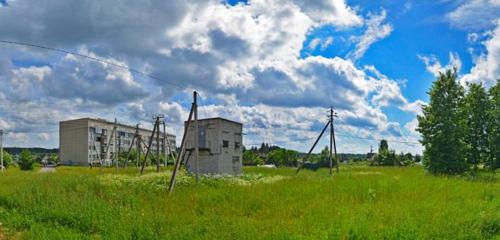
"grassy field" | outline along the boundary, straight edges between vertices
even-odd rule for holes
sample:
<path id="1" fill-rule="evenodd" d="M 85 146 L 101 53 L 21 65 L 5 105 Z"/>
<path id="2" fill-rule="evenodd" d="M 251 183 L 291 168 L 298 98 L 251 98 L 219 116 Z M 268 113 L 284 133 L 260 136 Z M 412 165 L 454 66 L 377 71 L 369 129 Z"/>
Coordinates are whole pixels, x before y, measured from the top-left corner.
<path id="1" fill-rule="evenodd" d="M 167 195 L 165 187 L 168 171 L 138 176 L 135 169 L 120 170 L 120 175 L 114 175 L 114 169 L 96 169 L 61 167 L 55 173 L 23 172 L 12 168 L 0 176 L 0 239 L 340 239 L 500 239 L 500 184 L 498 175 L 487 174 L 476 177 L 439 177 L 427 175 L 421 167 L 397 168 L 357 166 L 343 166 L 339 175 L 329 176 L 327 170 L 305 171 L 296 176 L 293 169 L 274 169 L 244 168 L 245 176 L 238 178 L 204 179 L 196 186 L 192 178 L 182 174 L 173 195 Z"/>

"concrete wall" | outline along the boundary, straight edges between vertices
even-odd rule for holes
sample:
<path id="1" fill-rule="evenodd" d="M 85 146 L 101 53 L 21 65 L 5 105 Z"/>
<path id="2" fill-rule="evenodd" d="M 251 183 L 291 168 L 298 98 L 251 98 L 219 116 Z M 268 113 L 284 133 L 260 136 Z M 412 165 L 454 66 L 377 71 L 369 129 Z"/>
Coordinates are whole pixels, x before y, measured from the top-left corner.
<path id="1" fill-rule="evenodd" d="M 68 121 L 60 122 L 59 141 L 60 151 L 60 155 L 61 163 L 65 165 L 88 165 L 88 141 L 87 143 L 88 135 L 88 122 L 84 120 L 76 120 L 72 121 Z"/>
<path id="2" fill-rule="evenodd" d="M 66 165 L 87 165 L 92 161 L 97 162 L 101 159 L 111 159 L 118 150 L 118 146 L 115 146 L 115 140 L 110 141 L 112 138 L 112 132 L 114 127 L 114 123 L 99 119 L 84 118 L 80 119 L 60 122 L 60 146 L 61 162 Z M 127 152 L 134 137 L 136 129 L 135 127 L 122 124 L 117 124 L 117 135 L 119 135 L 120 141 L 119 147 L 121 152 Z M 139 134 L 148 145 L 152 131 L 139 128 Z M 167 134 L 171 146 L 166 148 L 167 155 L 170 149 L 176 151 L 175 139 L 175 135 Z M 156 152 L 156 134 L 154 135 L 152 147 L 152 153 Z M 163 146 L 163 133 L 160 131 L 160 152 L 162 152 Z M 131 148 L 136 149 L 136 143 Z"/>
<path id="3" fill-rule="evenodd" d="M 200 149 L 199 170 L 201 174 L 240 174 L 242 165 L 242 124 L 220 118 L 213 118 L 199 120 L 199 145 Z M 186 149 L 189 151 L 194 151 L 194 125 L 192 121 L 186 137 Z M 194 152 L 193 152 L 186 166 L 189 172 L 195 172 L 194 157 Z M 227 146 L 224 146 L 224 142 L 226 142 Z"/>

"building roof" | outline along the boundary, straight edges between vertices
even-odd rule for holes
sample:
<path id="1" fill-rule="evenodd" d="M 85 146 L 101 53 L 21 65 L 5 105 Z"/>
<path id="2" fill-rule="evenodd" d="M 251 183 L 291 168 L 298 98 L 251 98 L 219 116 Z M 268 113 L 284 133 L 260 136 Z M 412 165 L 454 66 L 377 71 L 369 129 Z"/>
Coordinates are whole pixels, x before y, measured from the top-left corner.
<path id="1" fill-rule="evenodd" d="M 103 123 L 108 124 L 114 124 L 114 121 L 112 122 L 105 119 L 97 118 L 93 118 L 88 117 L 84 118 L 75 119 L 60 121 L 60 123 L 70 122 L 77 121 L 91 121 Z M 137 127 L 130 125 L 128 125 L 123 123 L 117 122 L 117 125 L 123 127 L 131 128 L 135 129 Z M 139 130 L 145 131 L 152 132 L 152 130 L 143 128 L 139 128 Z M 176 135 L 167 132 L 167 135 L 175 136 Z M 161 130 L 160 131 L 161 133 Z"/>
<path id="2" fill-rule="evenodd" d="M 233 123 L 240 125 L 244 125 L 242 123 L 231 120 L 224 118 L 219 117 L 215 117 L 213 118 L 208 118 L 202 119 L 198 119 L 198 121 L 203 121 L 216 120 L 220 120 Z M 184 122 L 187 123 L 187 121 Z M 194 121 L 193 119 L 192 121 Z"/>

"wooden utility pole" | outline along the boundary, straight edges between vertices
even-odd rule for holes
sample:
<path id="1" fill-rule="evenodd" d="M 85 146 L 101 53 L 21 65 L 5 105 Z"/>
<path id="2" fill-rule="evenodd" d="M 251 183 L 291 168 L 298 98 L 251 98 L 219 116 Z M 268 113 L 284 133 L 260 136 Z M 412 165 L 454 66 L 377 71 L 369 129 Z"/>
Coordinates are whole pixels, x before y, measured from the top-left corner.
<path id="1" fill-rule="evenodd" d="M 331 120 L 330 120 L 333 142 L 335 160 L 336 170 L 337 174 L 339 171 L 339 163 L 337 154 L 336 143 L 335 134 L 334 121 L 334 117 L 337 117 L 337 114 L 333 112 L 333 106 L 331 109 Z"/>
<path id="2" fill-rule="evenodd" d="M 120 150 L 119 142 L 118 138 L 117 127 L 117 120 L 115 117 L 114 128 L 114 141 L 115 139 L 114 149 L 115 159 L 116 173 L 118 173 L 118 166 Z"/>
<path id="3" fill-rule="evenodd" d="M 165 118 L 162 123 L 163 127 L 163 149 L 164 163 L 164 167 L 167 167 L 168 162 L 167 151 L 167 138 L 166 127 Z"/>
<path id="4" fill-rule="evenodd" d="M 333 111 L 333 107 L 331 107 L 329 113 L 329 119 L 327 123 L 324 127 L 317 139 L 315 141 L 313 145 L 303 160 L 302 164 L 298 166 L 296 173 L 300 173 L 299 172 L 303 167 L 305 162 L 309 157 L 315 147 L 324 133 L 329 126 L 330 128 L 330 140 L 329 159 L 329 169 L 330 175 L 332 174 L 333 164 L 332 150 L 332 146 L 333 144 L 334 155 L 335 159 L 336 171 L 339 172 L 339 170 L 336 146 L 335 136 L 334 123 L 333 125 L 334 119 L 334 117 L 337 117 L 337 114 Z"/>
<path id="5" fill-rule="evenodd" d="M 161 171 L 160 170 L 160 135 L 160 116 L 157 116 L 156 119 L 156 123 L 155 125 L 157 129 L 156 134 L 156 147 L 157 145 L 156 152 L 156 158 L 157 172 Z"/>
<path id="6" fill-rule="evenodd" d="M 302 165 L 299 165 L 297 169 L 296 174 L 302 169 L 305 162 L 309 157 L 312 152 L 319 141 L 327 128 L 328 128 L 330 122 L 328 122 L 323 129 L 318 137 L 315 141 L 313 145 L 309 151 L 306 156 L 303 160 L 303 161 Z"/>
<path id="7" fill-rule="evenodd" d="M 173 190 L 175 185 L 175 178 L 180 166 L 181 161 L 180 157 L 184 155 L 185 149 L 186 136 L 189 129 L 192 118 L 193 112 L 195 107 L 195 103 L 193 102 L 186 125 L 184 129 L 183 137 L 182 138 L 180 147 L 180 151 L 177 156 L 175 163 L 173 172 L 170 181 L 169 186 L 169 190 L 170 194 Z"/>
<path id="8" fill-rule="evenodd" d="M 154 125 L 152 134 L 149 140 L 149 144 L 148 144 L 146 152 L 144 161 L 142 163 L 141 169 L 140 173 L 142 174 L 144 170 L 147 159 L 149 155 L 150 151 L 152 147 L 152 143 L 157 129 L 160 129 L 157 126 L 158 121 L 155 121 L 155 125 Z"/>
<path id="9" fill-rule="evenodd" d="M 142 151 L 141 143 L 142 145 L 142 138 L 140 134 L 138 134 L 137 137 L 138 138 L 137 141 L 137 156 L 136 165 L 137 169 L 139 166 L 141 153 Z M 137 123 L 137 131 L 138 129 L 139 123 L 138 125 Z"/>
<path id="10" fill-rule="evenodd" d="M 333 108 L 330 108 L 329 123 L 330 121 L 330 140 L 329 157 L 329 174 L 332 175 L 332 161 L 333 163 L 332 154 L 333 134 L 333 122 L 332 124 L 333 118 Z"/>
<path id="11" fill-rule="evenodd" d="M 199 181 L 199 142 L 198 137 L 199 139 L 198 133 L 199 129 L 198 128 L 198 122 L 197 103 L 197 93 L 198 92 L 194 91 L 193 96 L 194 102 L 193 100 L 194 112 L 194 143 L 195 147 L 194 152 L 195 163 L 194 161 L 195 169 L 195 173 L 196 183 L 200 182 Z"/>
<path id="12" fill-rule="evenodd" d="M 135 142 L 138 141 L 139 141 L 138 136 L 138 132 L 139 124 L 136 125 L 136 130 L 133 138 L 131 142 L 130 141 L 130 145 L 126 155 L 126 158 L 124 162 L 124 168 L 126 168 L 127 167 L 130 155 L 130 153 Z M 138 151 L 138 147 L 137 147 L 136 151 Z M 135 145 L 138 146 L 137 144 Z"/>
<path id="13" fill-rule="evenodd" d="M 0 158 L 1 164 L 0 162 L 1 166 L 0 165 L 1 169 L 2 173 L 4 170 L 3 151 L 3 129 L 0 129 Z"/>

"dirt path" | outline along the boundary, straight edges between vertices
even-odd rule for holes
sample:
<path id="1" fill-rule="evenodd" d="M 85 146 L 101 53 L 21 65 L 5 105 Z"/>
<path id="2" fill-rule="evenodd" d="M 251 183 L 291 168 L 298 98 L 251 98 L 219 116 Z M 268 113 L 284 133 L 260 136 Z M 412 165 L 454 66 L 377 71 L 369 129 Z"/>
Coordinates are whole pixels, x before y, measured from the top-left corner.
<path id="1" fill-rule="evenodd" d="M 42 173 L 56 172 L 56 169 L 53 167 L 44 167 L 40 169 L 39 172 Z"/>

